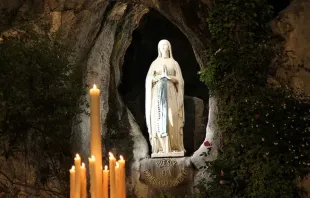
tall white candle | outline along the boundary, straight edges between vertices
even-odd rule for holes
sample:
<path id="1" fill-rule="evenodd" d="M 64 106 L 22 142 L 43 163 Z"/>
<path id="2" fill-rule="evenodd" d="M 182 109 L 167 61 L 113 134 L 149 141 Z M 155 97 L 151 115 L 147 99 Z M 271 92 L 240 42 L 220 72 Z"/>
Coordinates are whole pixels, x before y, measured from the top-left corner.
<path id="1" fill-rule="evenodd" d="M 73 167 L 69 170 L 70 174 L 70 198 L 74 198 L 75 196 L 74 197 L 75 193 L 75 166 L 71 166 Z"/>
<path id="2" fill-rule="evenodd" d="M 95 83 L 93 87 L 90 91 L 90 110 L 91 108 L 90 114 L 91 126 L 90 124 L 91 132 L 91 155 L 94 155 L 96 160 L 95 164 L 96 182 L 96 197 L 101 198 L 102 196 L 102 189 L 101 191 L 102 185 L 102 153 L 101 148 L 102 148 L 101 144 L 100 121 L 100 90 L 96 87 Z"/>
<path id="3" fill-rule="evenodd" d="M 115 195 L 116 198 L 121 198 L 122 191 L 120 183 L 120 169 L 119 164 L 120 163 L 116 162 L 115 171 Z"/>
<path id="4" fill-rule="evenodd" d="M 119 188 L 121 192 L 120 194 L 120 198 L 125 198 L 126 196 L 126 185 L 125 180 L 126 176 L 125 167 L 125 161 L 122 155 L 120 155 L 120 159 L 118 161 L 120 173 L 120 184 L 119 182 L 120 187 Z"/>
<path id="5" fill-rule="evenodd" d="M 87 183 L 86 172 L 86 168 L 84 163 L 82 163 L 81 170 L 81 198 L 87 198 Z"/>
<path id="6" fill-rule="evenodd" d="M 89 163 L 90 179 L 90 186 L 91 198 L 96 198 L 96 177 L 95 166 L 95 162 L 96 160 L 94 156 L 93 155 L 90 159 L 89 157 Z"/>
<path id="7" fill-rule="evenodd" d="M 110 175 L 110 198 L 118 198 L 115 193 L 116 191 L 116 189 L 115 184 L 116 186 L 115 179 L 115 170 L 116 160 L 114 156 L 110 151 L 109 154 L 109 159 Z"/>
<path id="8" fill-rule="evenodd" d="M 109 190 L 108 186 L 109 182 L 109 173 L 108 166 L 105 166 L 105 169 L 103 171 L 103 198 L 109 198 Z"/>
<path id="9" fill-rule="evenodd" d="M 81 178 L 81 159 L 79 155 L 80 154 L 76 154 L 76 157 L 74 158 L 75 170 L 75 174 L 76 172 L 75 177 L 75 198 L 80 198 L 80 194 Z"/>

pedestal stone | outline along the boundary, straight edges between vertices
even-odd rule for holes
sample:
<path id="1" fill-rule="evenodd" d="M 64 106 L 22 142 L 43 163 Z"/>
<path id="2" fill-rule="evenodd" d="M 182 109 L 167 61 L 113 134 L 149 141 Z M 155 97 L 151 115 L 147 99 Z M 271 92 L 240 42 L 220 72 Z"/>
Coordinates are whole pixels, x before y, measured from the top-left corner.
<path id="1" fill-rule="evenodd" d="M 171 195 L 175 197 L 189 195 L 193 193 L 193 188 L 194 168 L 191 163 L 189 157 L 183 157 L 181 158 L 153 158 L 143 159 L 140 163 L 140 181 L 148 186 L 148 197 L 160 197 L 160 195 Z"/>
<path id="2" fill-rule="evenodd" d="M 151 157 L 154 158 L 160 158 L 171 157 L 169 158 L 176 157 L 182 157 L 184 156 L 184 152 L 182 150 L 181 152 L 177 152 L 163 153 L 155 153 L 151 154 Z"/>

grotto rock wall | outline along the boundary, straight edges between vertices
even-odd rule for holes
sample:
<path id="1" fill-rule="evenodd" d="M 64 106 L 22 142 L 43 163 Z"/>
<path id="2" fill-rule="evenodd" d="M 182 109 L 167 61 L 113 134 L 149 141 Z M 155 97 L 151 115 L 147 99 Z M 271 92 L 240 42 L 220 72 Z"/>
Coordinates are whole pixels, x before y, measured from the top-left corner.
<path id="1" fill-rule="evenodd" d="M 310 97 L 310 40 L 309 36 L 310 32 L 310 11 L 309 13 L 310 6 L 310 2 L 306 0 L 301 0 L 299 1 L 295 0 L 290 3 L 290 5 L 281 12 L 271 23 L 274 33 L 281 35 L 284 40 L 284 46 L 288 56 L 288 59 L 285 65 L 285 67 L 278 69 L 276 75 L 290 86 L 297 92 L 305 93 Z"/>

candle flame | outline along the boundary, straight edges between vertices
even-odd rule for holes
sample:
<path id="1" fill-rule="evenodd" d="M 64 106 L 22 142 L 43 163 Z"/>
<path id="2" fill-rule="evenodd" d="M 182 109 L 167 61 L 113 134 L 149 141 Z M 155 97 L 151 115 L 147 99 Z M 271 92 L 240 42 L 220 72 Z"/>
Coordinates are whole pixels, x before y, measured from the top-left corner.
<path id="1" fill-rule="evenodd" d="M 70 170 L 71 171 L 75 171 L 75 166 L 73 165 Z"/>
<path id="2" fill-rule="evenodd" d="M 124 160 L 123 156 L 121 154 L 120 156 L 120 160 Z"/>
<path id="3" fill-rule="evenodd" d="M 109 156 L 110 158 L 114 158 L 114 157 L 113 153 L 109 152 Z"/>
<path id="4" fill-rule="evenodd" d="M 91 161 L 95 161 L 95 156 L 92 155 L 92 156 L 88 158 L 90 162 Z"/>
<path id="5" fill-rule="evenodd" d="M 95 83 L 93 86 L 93 89 L 97 89 L 97 87 Z"/>
<path id="6" fill-rule="evenodd" d="M 75 158 L 78 159 L 80 158 L 79 154 L 77 153 Z"/>
<path id="7" fill-rule="evenodd" d="M 119 164 L 120 163 L 116 162 L 116 168 L 119 168 Z"/>
<path id="8" fill-rule="evenodd" d="M 105 166 L 105 170 L 108 170 L 108 166 L 106 164 Z"/>
<path id="9" fill-rule="evenodd" d="M 85 164 L 83 162 L 81 168 L 85 168 Z"/>

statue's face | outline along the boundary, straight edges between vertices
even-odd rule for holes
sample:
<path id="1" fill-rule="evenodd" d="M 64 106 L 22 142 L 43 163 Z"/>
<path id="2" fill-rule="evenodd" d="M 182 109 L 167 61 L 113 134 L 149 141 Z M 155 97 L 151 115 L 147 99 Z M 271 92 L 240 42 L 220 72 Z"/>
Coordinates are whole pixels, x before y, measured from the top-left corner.
<path id="1" fill-rule="evenodd" d="M 162 55 L 169 55 L 169 47 L 167 43 L 166 42 L 161 45 L 160 46 L 160 51 Z"/>

